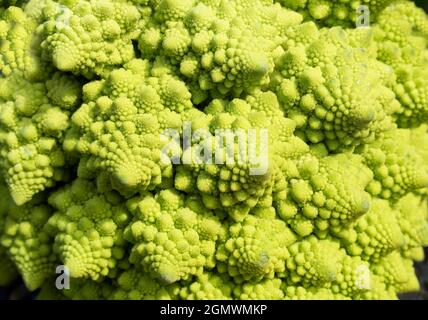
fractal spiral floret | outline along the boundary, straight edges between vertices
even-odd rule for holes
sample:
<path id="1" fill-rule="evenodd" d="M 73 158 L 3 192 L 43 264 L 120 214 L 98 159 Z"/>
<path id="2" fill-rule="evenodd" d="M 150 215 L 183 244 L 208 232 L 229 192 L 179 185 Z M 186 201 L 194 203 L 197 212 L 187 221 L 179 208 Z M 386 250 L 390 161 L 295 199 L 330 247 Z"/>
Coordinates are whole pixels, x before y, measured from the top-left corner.
<path id="1" fill-rule="evenodd" d="M 424 259 L 423 247 L 428 245 L 428 15 L 409 0 L 19 0 L 0 2 L 0 285 L 4 286 L 21 277 L 29 291 L 35 291 L 39 299 L 354 299 L 397 299 L 399 294 L 420 289 L 413 264 Z M 58 265 L 68 270 L 70 288 L 63 290 L 55 286 Z M 361 26 L 356 22 L 364 10 L 370 10 L 370 24 Z"/>

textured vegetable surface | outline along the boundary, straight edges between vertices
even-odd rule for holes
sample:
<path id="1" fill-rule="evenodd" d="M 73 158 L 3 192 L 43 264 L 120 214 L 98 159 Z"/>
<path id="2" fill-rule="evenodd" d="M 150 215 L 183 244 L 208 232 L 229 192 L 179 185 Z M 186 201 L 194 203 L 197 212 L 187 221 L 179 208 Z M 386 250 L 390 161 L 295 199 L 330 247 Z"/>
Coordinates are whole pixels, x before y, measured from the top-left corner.
<path id="1" fill-rule="evenodd" d="M 395 0 L 233 0 L 32 0 L 0 1 L 0 285 L 6 285 L 21 276 L 29 290 L 39 290 L 39 299 L 393 299 L 400 293 L 417 291 L 419 286 L 412 264 L 425 258 L 423 248 L 428 242 L 428 16 L 410 1 Z M 57 266 L 65 265 L 71 277 L 69 289 L 56 289 Z M 355 27 L 361 4 L 370 10 L 370 26 Z"/>

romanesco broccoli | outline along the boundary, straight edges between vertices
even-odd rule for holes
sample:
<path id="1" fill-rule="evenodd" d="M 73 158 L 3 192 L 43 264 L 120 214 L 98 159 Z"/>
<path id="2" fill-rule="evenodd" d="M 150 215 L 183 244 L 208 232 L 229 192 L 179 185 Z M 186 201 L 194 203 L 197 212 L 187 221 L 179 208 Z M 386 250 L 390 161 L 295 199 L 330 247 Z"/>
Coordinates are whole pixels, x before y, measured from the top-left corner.
<path id="1" fill-rule="evenodd" d="M 29 290 L 38 290 L 39 299 L 396 299 L 399 293 L 418 290 L 419 286 L 412 263 L 423 259 L 423 247 L 428 245 L 428 16 L 408 0 L 24 0 L 0 1 L 0 285 L 7 285 L 20 276 Z M 58 265 L 69 271 L 70 288 L 64 291 L 55 286 Z M 369 10 L 368 25 L 360 26 L 360 15 Z"/>

